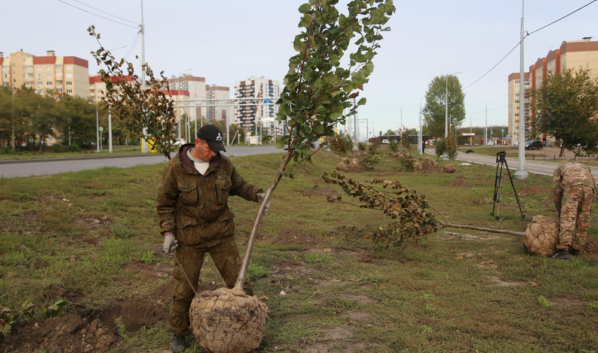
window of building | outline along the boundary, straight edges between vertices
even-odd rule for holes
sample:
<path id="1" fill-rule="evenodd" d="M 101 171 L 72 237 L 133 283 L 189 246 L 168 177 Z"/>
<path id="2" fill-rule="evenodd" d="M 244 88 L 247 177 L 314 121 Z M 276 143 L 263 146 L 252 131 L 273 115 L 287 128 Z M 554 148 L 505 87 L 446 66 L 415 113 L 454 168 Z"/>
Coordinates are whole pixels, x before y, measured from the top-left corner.
<path id="1" fill-rule="evenodd" d="M 56 65 L 55 68 L 57 70 L 62 70 L 62 65 Z"/>
<path id="2" fill-rule="evenodd" d="M 38 88 L 39 87 L 43 86 L 43 82 L 42 81 L 38 81 L 37 84 Z"/>
<path id="3" fill-rule="evenodd" d="M 515 123 L 518 124 L 519 122 L 519 120 L 515 120 Z"/>
<path id="4" fill-rule="evenodd" d="M 5 73 L 3 74 L 3 78 L 9 78 L 9 74 Z"/>
<path id="5" fill-rule="evenodd" d="M 44 92 L 42 91 L 44 90 L 41 89 L 37 90 L 38 95 L 39 94 L 42 94 Z"/>
<path id="6" fill-rule="evenodd" d="M 27 70 L 33 70 L 33 66 L 31 65 L 25 65 L 24 69 Z"/>
<path id="7" fill-rule="evenodd" d="M 47 73 L 46 76 L 46 78 L 52 78 L 52 73 Z"/>
<path id="8" fill-rule="evenodd" d="M 93 95 L 95 95 L 95 90 L 90 90 L 90 94 Z"/>
<path id="9" fill-rule="evenodd" d="M 66 78 L 71 78 L 72 76 L 72 74 L 71 73 L 67 73 L 66 76 Z"/>
<path id="10" fill-rule="evenodd" d="M 10 86 L 10 82 L 3 82 L 3 86 Z"/>
<path id="11" fill-rule="evenodd" d="M 516 97 L 520 97 L 520 94 L 518 93 L 517 92 Z"/>
<path id="12" fill-rule="evenodd" d="M 26 86 L 33 86 L 33 81 L 26 81 Z"/>
<path id="13" fill-rule="evenodd" d="M 57 79 L 58 78 L 63 76 L 62 72 L 57 72 L 56 75 Z"/>
<path id="14" fill-rule="evenodd" d="M 43 75 L 41 74 L 37 74 L 37 79 L 42 79 L 42 77 Z"/>
<path id="15" fill-rule="evenodd" d="M 62 80 L 57 80 L 56 83 L 56 85 L 62 85 L 63 84 Z"/>
<path id="16" fill-rule="evenodd" d="M 46 65 L 46 70 L 51 70 L 52 69 L 52 65 Z"/>
<path id="17" fill-rule="evenodd" d="M 34 78 L 33 73 L 26 73 L 25 76 L 27 78 L 33 78 L 33 76 Z"/>
<path id="18" fill-rule="evenodd" d="M 519 91 L 520 89 L 520 88 L 518 85 L 516 88 L 515 86 L 515 91 Z"/>
<path id="19" fill-rule="evenodd" d="M 47 81 L 46 84 L 48 86 L 52 86 L 53 85 L 52 81 Z"/>
<path id="20" fill-rule="evenodd" d="M 517 113 L 514 115 L 518 117 L 519 115 L 519 113 Z"/>
<path id="21" fill-rule="evenodd" d="M 72 89 L 67 89 L 66 93 L 67 91 L 67 93 L 72 94 Z"/>
<path id="22" fill-rule="evenodd" d="M 520 80 L 516 80 L 515 83 L 515 84 L 519 84 L 520 82 Z"/>
<path id="23" fill-rule="evenodd" d="M 42 70 L 42 66 L 41 65 L 37 65 L 36 68 L 36 70 Z"/>
<path id="24" fill-rule="evenodd" d="M 56 88 L 56 93 L 63 93 L 63 89 L 61 88 Z"/>
<path id="25" fill-rule="evenodd" d="M 10 70 L 10 66 L 2 66 L 2 70 L 5 71 L 9 71 Z"/>
<path id="26" fill-rule="evenodd" d="M 518 104 L 520 103 L 520 100 L 515 100 L 515 103 Z"/>
<path id="27" fill-rule="evenodd" d="M 72 65 L 66 65 L 65 68 L 67 70 L 72 70 Z"/>
<path id="28" fill-rule="evenodd" d="M 66 81 L 66 85 L 68 86 L 72 86 L 72 82 L 70 81 Z"/>
<path id="29" fill-rule="evenodd" d="M 519 111 L 520 109 L 519 105 L 518 107 L 517 105 L 516 110 Z"/>

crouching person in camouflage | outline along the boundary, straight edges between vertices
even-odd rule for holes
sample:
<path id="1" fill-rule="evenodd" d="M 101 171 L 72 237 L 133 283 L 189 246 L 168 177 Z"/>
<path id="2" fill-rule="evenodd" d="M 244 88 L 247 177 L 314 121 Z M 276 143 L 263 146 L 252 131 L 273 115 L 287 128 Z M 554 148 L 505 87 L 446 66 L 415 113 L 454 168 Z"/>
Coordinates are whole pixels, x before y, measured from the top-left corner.
<path id="1" fill-rule="evenodd" d="M 177 155 L 166 164 L 157 199 L 157 210 L 164 242 L 163 248 L 165 252 L 173 252 L 181 266 L 175 261 L 174 275 L 175 285 L 172 308 L 170 315 L 170 323 L 174 335 L 171 346 L 173 353 L 185 351 L 185 337 L 191 334 L 189 326 L 189 309 L 194 296 L 194 291 L 185 278 L 185 274 L 196 289 L 205 254 L 209 253 L 228 287 L 233 288 L 241 266 L 241 262 L 234 235 L 234 215 L 229 209 L 227 203 L 229 195 L 237 195 L 249 201 L 261 202 L 265 196 L 262 190 L 244 181 L 228 158 L 219 154 L 220 150 L 225 152 L 222 132 L 215 125 L 206 125 L 199 130 L 194 144 L 182 145 Z M 253 295 L 250 285 L 246 282 L 244 289 L 247 294 Z"/>
<path id="2" fill-rule="evenodd" d="M 591 206 L 594 194 L 595 186 L 595 181 L 590 169 L 585 164 L 565 162 L 560 164 L 553 174 L 553 191 L 555 202 L 555 207 L 559 215 L 560 224 L 559 233 L 559 242 L 557 246 L 557 252 L 551 257 L 555 259 L 569 259 L 570 255 L 578 256 L 581 250 L 585 245 L 590 218 Z M 576 233 L 574 237 L 574 228 L 576 228 Z"/>

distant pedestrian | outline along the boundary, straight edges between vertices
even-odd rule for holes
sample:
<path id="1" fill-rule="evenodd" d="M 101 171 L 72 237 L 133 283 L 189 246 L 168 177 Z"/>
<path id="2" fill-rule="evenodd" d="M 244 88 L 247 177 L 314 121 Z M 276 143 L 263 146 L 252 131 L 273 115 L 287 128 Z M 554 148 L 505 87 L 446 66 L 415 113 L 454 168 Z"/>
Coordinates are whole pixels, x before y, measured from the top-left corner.
<path id="1" fill-rule="evenodd" d="M 581 250 L 585 245 L 590 218 L 591 208 L 595 188 L 596 184 L 590 168 L 580 163 L 562 162 L 554 172 L 553 177 L 553 191 L 555 203 L 555 207 L 558 213 L 560 222 L 559 231 L 559 242 L 557 246 L 557 252 L 551 257 L 555 259 L 569 259 L 570 255 L 578 256 Z M 576 226 L 576 233 L 574 236 L 574 230 Z"/>

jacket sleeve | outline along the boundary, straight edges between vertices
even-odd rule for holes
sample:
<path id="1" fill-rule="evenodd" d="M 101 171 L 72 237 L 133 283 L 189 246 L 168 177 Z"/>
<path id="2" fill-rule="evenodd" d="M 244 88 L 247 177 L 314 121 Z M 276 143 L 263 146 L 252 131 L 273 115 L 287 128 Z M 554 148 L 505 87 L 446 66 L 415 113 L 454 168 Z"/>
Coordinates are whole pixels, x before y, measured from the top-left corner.
<path id="1" fill-rule="evenodd" d="M 257 195 L 259 193 L 263 193 L 262 189 L 255 186 L 246 182 L 240 175 L 234 167 L 231 177 L 232 185 L 230 192 L 230 195 L 236 195 L 241 197 L 249 201 L 258 202 Z"/>
<path id="2" fill-rule="evenodd" d="M 554 171 L 553 176 L 553 191 L 555 206 L 556 211 L 560 214 L 561 208 L 561 204 L 562 200 L 563 190 L 561 186 L 561 178 L 562 180 L 561 171 L 561 166 Z"/>
<path id="3" fill-rule="evenodd" d="M 169 163 L 167 163 L 160 186 L 157 199 L 157 211 L 162 235 L 168 232 L 176 234 L 175 232 L 176 222 L 176 207 L 179 191 L 178 191 L 176 179 L 172 170 L 173 166 Z"/>

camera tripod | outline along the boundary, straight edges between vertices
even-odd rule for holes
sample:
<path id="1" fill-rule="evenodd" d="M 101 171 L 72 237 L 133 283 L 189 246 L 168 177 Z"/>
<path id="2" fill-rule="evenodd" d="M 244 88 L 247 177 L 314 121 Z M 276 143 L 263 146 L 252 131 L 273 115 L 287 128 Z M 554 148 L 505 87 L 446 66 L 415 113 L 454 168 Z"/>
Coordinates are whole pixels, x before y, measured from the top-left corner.
<path id="1" fill-rule="evenodd" d="M 501 151 L 497 153 L 496 161 L 497 165 L 496 173 L 494 193 L 493 202 L 494 200 L 493 210 L 491 216 L 495 217 L 497 220 L 501 220 L 500 215 L 499 217 L 501 198 L 501 191 L 503 187 L 503 168 L 506 168 L 506 170 L 516 198 L 522 218 L 526 218 L 522 211 L 521 207 L 515 187 L 509 169 L 505 156 L 506 156 L 506 151 Z M 496 216 L 494 215 L 496 210 Z"/>

